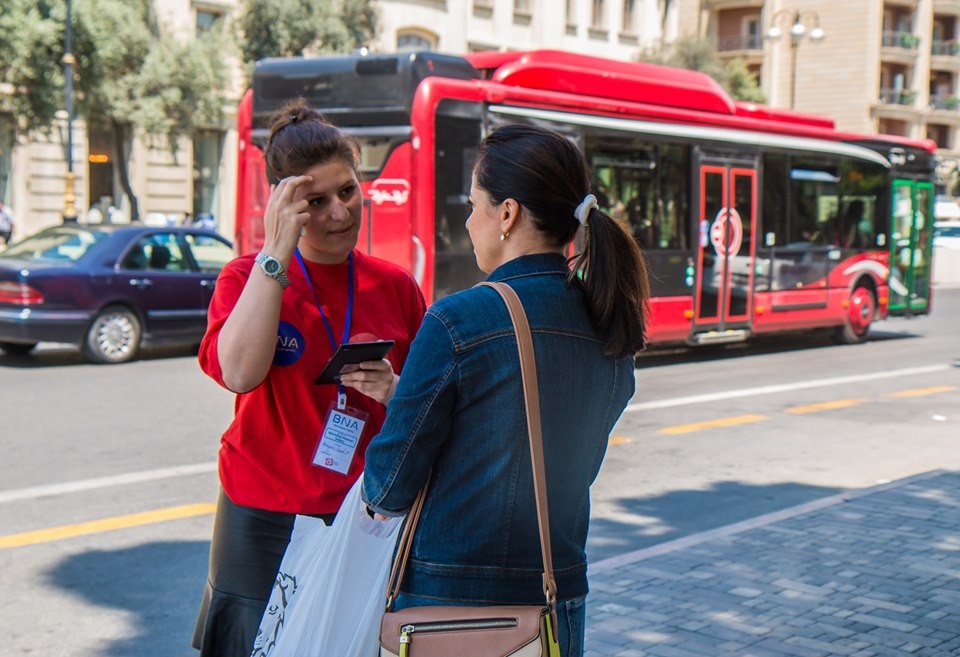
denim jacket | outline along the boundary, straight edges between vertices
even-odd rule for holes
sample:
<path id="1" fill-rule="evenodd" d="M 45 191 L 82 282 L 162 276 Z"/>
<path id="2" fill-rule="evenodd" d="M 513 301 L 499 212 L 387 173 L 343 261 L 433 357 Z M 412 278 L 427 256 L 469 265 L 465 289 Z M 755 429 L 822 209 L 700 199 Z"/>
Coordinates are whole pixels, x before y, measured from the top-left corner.
<path id="1" fill-rule="evenodd" d="M 367 449 L 362 496 L 372 509 L 386 515 L 404 514 L 433 470 L 430 484 L 401 592 L 439 605 L 452 601 L 479 603 L 535 603 L 543 601 L 542 564 L 525 409 L 516 340 L 506 306 L 495 290 L 478 286 L 442 299 L 431 306 L 413 343 L 383 427 Z M 533 335 L 538 375 L 553 559 L 560 601 L 587 594 L 585 547 L 590 513 L 589 489 L 601 466 L 610 432 L 635 389 L 633 359 L 604 356 L 602 339 L 589 317 L 581 287 L 566 284 L 566 258 L 557 254 L 540 254 L 516 258 L 493 271 L 487 280 L 505 282 L 515 289 L 525 308 Z"/>

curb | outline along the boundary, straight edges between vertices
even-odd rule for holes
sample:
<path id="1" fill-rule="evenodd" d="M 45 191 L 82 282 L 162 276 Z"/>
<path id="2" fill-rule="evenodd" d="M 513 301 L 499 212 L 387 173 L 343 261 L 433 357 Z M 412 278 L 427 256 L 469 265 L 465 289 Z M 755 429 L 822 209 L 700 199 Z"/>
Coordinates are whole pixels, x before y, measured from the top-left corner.
<path id="1" fill-rule="evenodd" d="M 588 565 L 588 578 L 602 573 L 629 564 L 685 549 L 714 539 L 726 537 L 816 511 L 825 508 L 935 477 L 948 471 L 941 469 L 937 469 L 886 483 L 865 488 L 846 491 L 827 497 L 721 527 L 694 534 L 670 541 L 605 559 Z"/>

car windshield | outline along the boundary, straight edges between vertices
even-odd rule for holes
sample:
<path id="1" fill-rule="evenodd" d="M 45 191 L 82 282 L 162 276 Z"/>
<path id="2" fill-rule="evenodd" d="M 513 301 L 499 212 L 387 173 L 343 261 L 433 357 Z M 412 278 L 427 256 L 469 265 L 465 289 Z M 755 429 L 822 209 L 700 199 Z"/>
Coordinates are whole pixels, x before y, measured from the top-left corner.
<path id="1" fill-rule="evenodd" d="M 53 262 L 76 262 L 94 245 L 108 236 L 107 231 L 90 230 L 72 227 L 55 227 L 30 236 L 13 244 L 6 250 L 0 253 L 0 257 L 5 258 Z"/>

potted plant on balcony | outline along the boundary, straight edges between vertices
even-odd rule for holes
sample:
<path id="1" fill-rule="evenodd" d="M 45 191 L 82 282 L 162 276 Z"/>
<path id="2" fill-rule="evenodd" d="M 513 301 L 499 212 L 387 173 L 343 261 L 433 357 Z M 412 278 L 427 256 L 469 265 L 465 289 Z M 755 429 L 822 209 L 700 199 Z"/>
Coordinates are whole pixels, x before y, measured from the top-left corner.
<path id="1" fill-rule="evenodd" d="M 918 47 L 920 40 L 918 36 L 908 32 L 902 32 L 900 35 L 900 44 L 902 48 L 913 50 Z"/>
<path id="2" fill-rule="evenodd" d="M 960 97 L 953 95 L 949 95 L 945 100 L 944 105 L 947 110 L 956 110 L 960 102 Z"/>
<path id="3" fill-rule="evenodd" d="M 905 89 L 900 91 L 899 104 L 906 105 L 912 105 L 916 98 L 917 94 L 918 93 L 914 90 Z"/>

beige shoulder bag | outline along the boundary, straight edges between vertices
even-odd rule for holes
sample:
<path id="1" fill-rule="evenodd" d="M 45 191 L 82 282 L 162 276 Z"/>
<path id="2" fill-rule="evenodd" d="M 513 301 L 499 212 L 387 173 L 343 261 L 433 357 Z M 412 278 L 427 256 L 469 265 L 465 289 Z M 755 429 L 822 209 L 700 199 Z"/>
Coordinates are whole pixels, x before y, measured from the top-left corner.
<path id="1" fill-rule="evenodd" d="M 416 498 L 400 540 L 388 585 L 388 600 L 380 631 L 380 657 L 446 657 L 450 655 L 467 655 L 474 657 L 559 657 L 560 651 L 556 636 L 556 584 L 553 572 L 537 378 L 532 338 L 523 306 L 513 289 L 503 283 L 481 283 L 495 289 L 505 301 L 513 322 L 519 349 L 535 488 L 538 520 L 544 568 L 543 581 L 545 605 L 473 606 L 424 606 L 391 611 L 400 587 L 429 482 Z"/>

